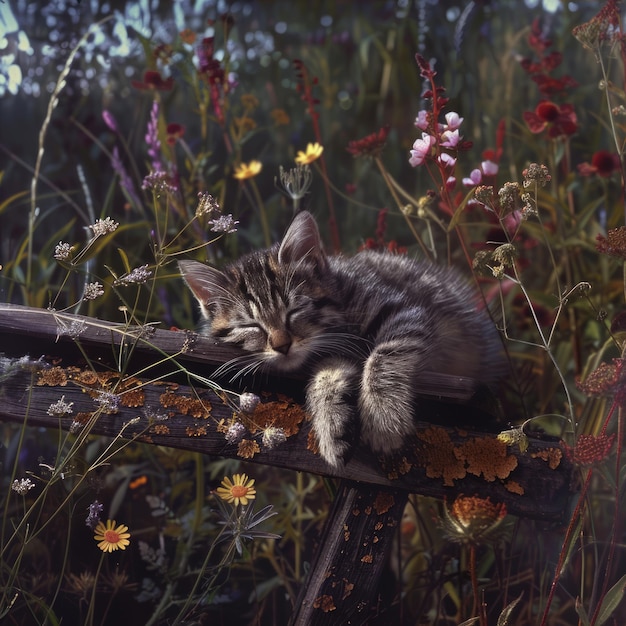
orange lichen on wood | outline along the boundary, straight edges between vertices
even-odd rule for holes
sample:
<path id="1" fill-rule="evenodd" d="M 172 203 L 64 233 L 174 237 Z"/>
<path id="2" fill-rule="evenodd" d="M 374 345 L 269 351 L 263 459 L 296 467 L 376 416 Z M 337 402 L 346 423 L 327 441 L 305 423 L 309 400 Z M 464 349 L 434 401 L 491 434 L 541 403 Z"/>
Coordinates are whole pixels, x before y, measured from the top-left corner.
<path id="1" fill-rule="evenodd" d="M 211 415 L 211 406 L 210 402 L 187 396 L 178 395 L 172 391 L 167 391 L 159 397 L 160 404 L 165 408 L 174 408 L 180 413 L 184 415 L 189 415 L 195 418 L 206 419 Z"/>
<path id="2" fill-rule="evenodd" d="M 367 554 L 361 558 L 361 562 L 364 563 L 371 564 L 373 561 L 373 557 L 371 554 Z"/>
<path id="3" fill-rule="evenodd" d="M 253 440 L 243 439 L 239 442 L 237 456 L 248 459 L 253 458 L 260 450 L 258 443 Z"/>
<path id="4" fill-rule="evenodd" d="M 520 495 L 524 495 L 525 491 L 524 487 L 519 484 L 518 482 L 514 481 L 506 481 L 504 484 L 505 489 L 512 493 Z"/>
<path id="5" fill-rule="evenodd" d="M 497 478 L 502 480 L 508 477 L 518 464 L 517 458 L 513 455 L 508 454 L 508 446 L 498 439 L 486 436 L 474 438 L 456 447 L 454 452 L 456 457 L 467 464 L 467 472 L 477 476 L 482 476 L 489 482 L 493 482 Z"/>
<path id="6" fill-rule="evenodd" d="M 279 393 L 277 400 L 264 402 L 259 403 L 251 414 L 242 413 L 239 417 L 244 426 L 253 434 L 263 430 L 269 427 L 279 428 L 283 431 L 286 437 L 296 434 L 299 431 L 300 425 L 307 415 L 303 408 L 292 400 Z"/>
<path id="7" fill-rule="evenodd" d="M 378 492 L 374 502 L 374 508 L 377 514 L 381 515 L 388 512 L 393 506 L 395 502 L 393 495 L 387 492 Z"/>
<path id="8" fill-rule="evenodd" d="M 427 478 L 443 478 L 445 486 L 453 486 L 455 480 L 464 478 L 467 474 L 464 463 L 455 454 L 455 447 L 447 431 L 439 427 L 428 427 L 424 431 L 418 432 L 418 436 L 426 445 L 418 447 L 417 454 L 426 469 Z"/>
<path id="9" fill-rule="evenodd" d="M 313 605 L 315 609 L 321 609 L 325 613 L 336 610 L 333 597 L 331 595 L 325 594 L 315 599 Z"/>
<path id="10" fill-rule="evenodd" d="M 188 426 L 185 430 L 188 437 L 199 437 L 207 435 L 207 430 L 205 426 L 200 426 L 196 427 Z"/>
<path id="11" fill-rule="evenodd" d="M 38 372 L 38 379 L 36 384 L 39 386 L 66 386 L 68 381 L 67 374 L 63 368 L 56 366 L 49 369 L 43 369 Z"/>
<path id="12" fill-rule="evenodd" d="M 547 448 L 531 453 L 531 458 L 539 458 L 547 462 L 550 469 L 556 469 L 560 464 L 563 454 L 562 450 L 558 448 Z"/>

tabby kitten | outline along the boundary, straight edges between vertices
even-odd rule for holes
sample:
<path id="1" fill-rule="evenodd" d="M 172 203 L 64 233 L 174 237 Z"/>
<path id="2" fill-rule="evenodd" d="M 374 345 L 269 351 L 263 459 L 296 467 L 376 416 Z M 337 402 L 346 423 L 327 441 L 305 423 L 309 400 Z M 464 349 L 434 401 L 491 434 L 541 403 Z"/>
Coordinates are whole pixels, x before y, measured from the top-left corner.
<path id="1" fill-rule="evenodd" d="M 278 373 L 306 369 L 311 375 L 306 391 L 306 403 L 323 458 L 334 467 L 341 466 L 358 437 L 375 452 L 389 454 L 402 447 L 407 437 L 414 432 L 415 382 L 425 371 L 468 377 L 483 385 L 493 382 L 500 370 L 500 340 L 493 324 L 485 311 L 476 309 L 477 295 L 453 270 L 400 256 L 364 250 L 351 258 L 324 254 L 317 225 L 308 211 L 297 214 L 281 243 L 266 250 L 250 253 L 221 271 L 191 260 L 178 263 L 183 277 L 200 304 L 203 315 L 209 320 L 208 334 L 251 352 L 239 373 L 249 373 L 264 367 Z"/>

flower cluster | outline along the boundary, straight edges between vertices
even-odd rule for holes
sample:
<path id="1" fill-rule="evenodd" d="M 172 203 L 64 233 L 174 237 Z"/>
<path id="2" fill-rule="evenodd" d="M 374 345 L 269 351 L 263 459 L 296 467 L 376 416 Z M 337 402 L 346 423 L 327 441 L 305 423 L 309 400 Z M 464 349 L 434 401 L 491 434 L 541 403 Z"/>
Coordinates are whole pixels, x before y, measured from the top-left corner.
<path id="1" fill-rule="evenodd" d="M 31 489 L 35 487 L 33 481 L 28 478 L 23 479 L 15 479 L 11 485 L 11 489 L 20 495 L 24 495 Z"/>

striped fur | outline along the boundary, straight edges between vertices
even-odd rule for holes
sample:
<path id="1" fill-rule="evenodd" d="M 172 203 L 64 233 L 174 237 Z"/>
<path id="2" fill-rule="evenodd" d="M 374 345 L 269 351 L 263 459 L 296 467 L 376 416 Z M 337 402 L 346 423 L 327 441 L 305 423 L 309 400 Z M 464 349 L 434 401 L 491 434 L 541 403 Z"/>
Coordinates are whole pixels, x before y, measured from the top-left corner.
<path id="1" fill-rule="evenodd" d="M 249 354 L 227 365 L 237 377 L 265 367 L 276 372 L 307 369 L 311 374 L 307 389 L 307 405 L 323 458 L 333 466 L 341 466 L 358 437 L 377 453 L 389 454 L 400 448 L 414 429 L 414 383 L 422 372 L 437 372 L 473 378 L 477 383 L 490 384 L 498 377 L 501 368 L 500 341 L 488 314 L 478 309 L 476 292 L 452 270 L 401 256 L 365 251 L 350 258 L 324 255 L 315 221 L 308 212 L 298 213 L 280 245 L 250 254 L 220 271 L 193 261 L 180 261 L 180 271 L 200 304 L 211 335 L 244 348 Z"/>

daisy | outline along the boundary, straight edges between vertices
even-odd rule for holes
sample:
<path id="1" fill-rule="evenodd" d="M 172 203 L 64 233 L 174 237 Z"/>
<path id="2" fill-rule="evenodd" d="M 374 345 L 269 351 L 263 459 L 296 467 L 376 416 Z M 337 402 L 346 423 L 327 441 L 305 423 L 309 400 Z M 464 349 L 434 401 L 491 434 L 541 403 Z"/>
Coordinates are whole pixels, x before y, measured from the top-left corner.
<path id="1" fill-rule="evenodd" d="M 256 491 L 254 487 L 255 479 L 249 479 L 246 474 L 235 474 L 232 479 L 225 477 L 222 481 L 221 485 L 216 491 L 218 496 L 225 501 L 232 503 L 236 506 L 241 504 L 245 506 L 256 497 Z"/>
<path id="2" fill-rule="evenodd" d="M 124 550 L 130 543 L 130 534 L 126 525 L 121 524 L 117 527 L 115 520 L 107 520 L 106 525 L 101 521 L 96 525 L 94 539 L 99 542 L 98 547 L 104 552 L 111 552 L 120 549 Z"/>
<path id="3" fill-rule="evenodd" d="M 257 160 L 253 160 L 248 163 L 242 163 L 236 167 L 233 176 L 239 180 L 243 180 L 254 177 L 261 171 L 262 167 L 262 163 Z"/>
<path id="4" fill-rule="evenodd" d="M 317 143 L 308 143 L 306 151 L 298 151 L 297 155 L 295 159 L 296 163 L 303 165 L 307 165 L 318 159 L 321 155 L 324 149 L 320 144 L 316 142 Z"/>

